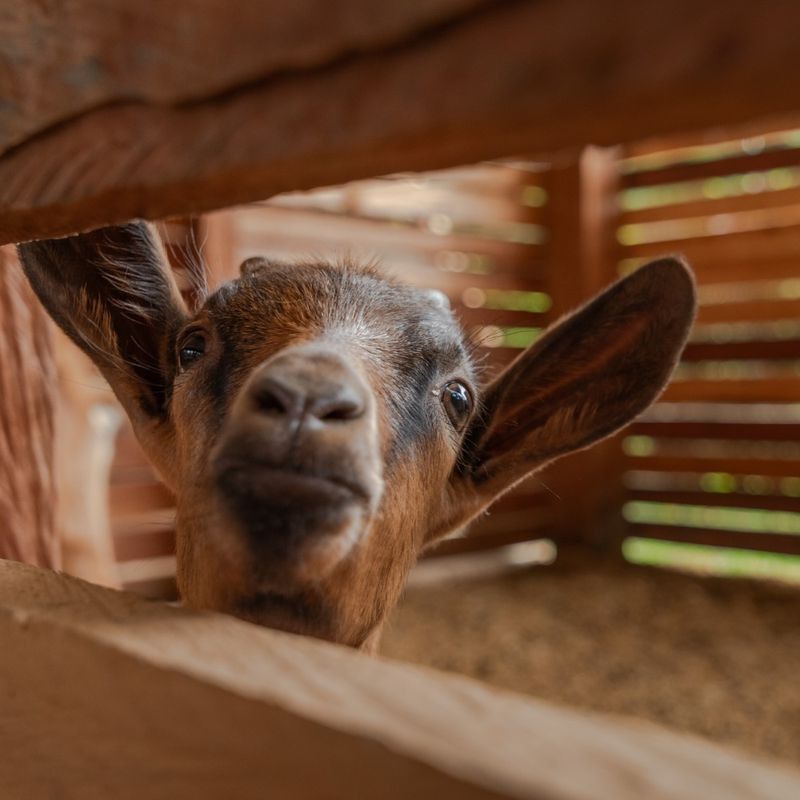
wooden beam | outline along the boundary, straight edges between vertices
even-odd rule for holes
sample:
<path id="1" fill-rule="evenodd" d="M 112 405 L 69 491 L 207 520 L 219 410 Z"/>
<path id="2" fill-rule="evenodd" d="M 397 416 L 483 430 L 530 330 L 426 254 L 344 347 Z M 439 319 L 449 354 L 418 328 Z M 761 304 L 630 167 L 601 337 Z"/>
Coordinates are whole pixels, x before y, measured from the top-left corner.
<path id="1" fill-rule="evenodd" d="M 187 2 L 185 12 L 153 0 L 128 5 L 124 11 L 97 0 L 72 3 L 11 4 L 0 29 L 12 46 L 1 74 L 4 129 L 0 127 L 0 240 L 9 241 L 62 234 L 140 216 L 152 218 L 211 209 L 297 189 L 401 170 L 427 169 L 511 154 L 543 152 L 590 143 L 610 144 L 797 110 L 800 81 L 795 65 L 800 8 L 789 0 L 715 0 L 703 4 L 682 0 L 656 7 L 633 0 L 610 0 L 599 13 L 594 0 L 477 2 L 450 0 L 381 3 L 379 12 L 363 0 L 325 4 L 309 0 L 292 5 L 250 0 L 233 10 L 221 0 Z"/>
<path id="2" fill-rule="evenodd" d="M 24 565 L 3 561 L 0 565 L 0 631 L 4 653 L 0 663 L 0 700 L 2 704 L 0 793 L 3 797 L 124 798 L 320 798 L 516 798 L 697 800 L 800 796 L 800 773 L 653 726 L 564 709 L 421 668 L 378 660 L 324 643 L 267 630 L 215 614 L 199 614 L 141 599 Z"/>

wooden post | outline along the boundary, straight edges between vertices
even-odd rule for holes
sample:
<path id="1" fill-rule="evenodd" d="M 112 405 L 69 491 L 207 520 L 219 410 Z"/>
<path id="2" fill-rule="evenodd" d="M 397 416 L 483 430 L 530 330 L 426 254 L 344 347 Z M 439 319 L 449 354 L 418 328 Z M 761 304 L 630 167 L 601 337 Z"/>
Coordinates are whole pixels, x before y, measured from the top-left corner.
<path id="1" fill-rule="evenodd" d="M 50 336 L 50 323 L 42 307 L 31 291 L 13 252 L 7 247 L 0 250 L 0 521 L 0 556 L 33 564 L 55 567 L 60 566 L 60 547 L 55 531 L 54 444 L 54 412 L 57 383 Z"/>
<path id="2" fill-rule="evenodd" d="M 549 287 L 553 302 L 554 320 L 576 308 L 617 278 L 615 248 L 619 151 L 613 148 L 588 147 L 572 158 L 554 165 L 549 179 L 550 243 Z M 616 436 L 589 449 L 564 458 L 544 473 L 542 478 L 561 500 L 554 505 L 561 534 L 559 541 L 588 543 L 605 546 L 620 539 L 623 522 L 620 511 L 622 502 L 622 462 L 619 440 Z"/>

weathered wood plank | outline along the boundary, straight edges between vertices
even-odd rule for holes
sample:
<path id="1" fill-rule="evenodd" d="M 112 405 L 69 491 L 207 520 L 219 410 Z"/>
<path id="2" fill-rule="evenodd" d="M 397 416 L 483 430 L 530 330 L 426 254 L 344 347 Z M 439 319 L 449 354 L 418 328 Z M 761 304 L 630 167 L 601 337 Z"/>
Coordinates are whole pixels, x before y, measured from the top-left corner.
<path id="1" fill-rule="evenodd" d="M 289 4 L 248 0 L 237 0 L 234 10 L 225 0 L 188 0 L 167 6 L 158 0 L 144 0 L 123 6 L 103 0 L 75 0 L 49 3 L 3 2 L 0 23 L 4 44 L 0 56 L 4 104 L 0 112 L 0 150 L 19 143 L 28 136 L 98 106 L 126 99 L 169 105 L 196 101 L 234 90 L 253 81 L 265 80 L 279 72 L 310 70 L 376 47 L 388 47 L 397 41 L 458 18 L 462 14 L 486 4 L 486 0 L 429 0 L 423 3 L 373 3 L 368 0 L 306 0 Z"/>
<path id="2" fill-rule="evenodd" d="M 13 252 L 6 247 L 0 250 L 0 521 L 0 558 L 10 558 L 50 567 L 60 567 L 62 554 L 56 515 L 56 477 L 54 473 L 55 421 L 58 388 L 51 336 L 51 324 L 25 278 Z"/>
<path id="3" fill-rule="evenodd" d="M 44 68 L 30 69 L 24 57 L 4 73 L 16 96 L 39 95 L 52 87 L 91 79 L 96 58 L 107 85 L 98 97 L 79 87 L 68 103 L 49 114 L 53 101 L 33 102 L 23 127 L 7 124 L 21 140 L 0 159 L 0 239 L 12 241 L 70 232 L 139 215 L 151 218 L 210 209 L 297 189 L 401 170 L 427 169 L 523 152 L 545 152 L 589 142 L 609 144 L 651 135 L 745 121 L 760 115 L 793 111 L 797 104 L 796 37 L 800 8 L 787 0 L 755 4 L 744 0 L 698 4 L 683 0 L 656 8 L 631 0 L 612 0 L 599 16 L 593 0 L 552 3 L 524 0 L 491 3 L 427 2 L 381 4 L 382 26 L 327 15 L 296 55 L 291 25 L 263 38 L 282 14 L 308 24 L 320 4 L 302 3 L 290 12 L 270 2 L 241 18 L 218 3 L 192 36 L 175 36 L 174 7 L 153 1 L 137 4 L 138 26 L 113 18 L 127 54 L 162 62 L 149 71 L 150 83 L 131 91 L 128 61 L 111 70 L 103 59 L 115 49 L 107 42 L 96 52 L 79 47 L 80 62 L 59 61 L 58 81 Z M 45 29 L 66 51 L 78 23 L 58 16 L 47 3 L 39 21 L 12 14 L 14 43 Z M 229 59 L 234 63 L 215 83 L 208 65 Z M 147 37 L 163 27 L 160 52 L 149 52 Z M 283 39 L 271 61 L 269 42 Z"/>
<path id="4" fill-rule="evenodd" d="M 800 773 L 648 725 L 574 712 L 419 668 L 376 660 L 335 646 L 262 629 L 219 615 L 190 613 L 19 564 L 0 563 L 0 634 L 5 648 L 0 669 L 2 707 L 0 793 L 3 797 L 122 798 L 317 798 L 552 798 L 675 799 L 794 797 L 800 793 Z"/>

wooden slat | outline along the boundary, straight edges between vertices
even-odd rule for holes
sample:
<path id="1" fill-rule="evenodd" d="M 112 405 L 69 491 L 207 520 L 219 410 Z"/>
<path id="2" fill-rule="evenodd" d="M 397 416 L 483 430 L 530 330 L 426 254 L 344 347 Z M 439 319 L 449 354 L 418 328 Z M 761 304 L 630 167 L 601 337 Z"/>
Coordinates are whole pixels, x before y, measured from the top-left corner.
<path id="1" fill-rule="evenodd" d="M 632 536 L 720 547 L 729 547 L 796 555 L 800 555 L 800 536 L 768 533 L 755 534 L 724 530 L 670 526 L 641 525 L 635 524 L 629 529 Z"/>
<path id="2" fill-rule="evenodd" d="M 774 299 L 770 300 L 754 300 L 738 302 L 722 303 L 711 305 L 701 305 L 697 319 L 698 324 L 710 324 L 722 322 L 767 321 L 790 319 L 794 318 L 800 321 L 800 300 L 794 299 Z"/>
<path id="3" fill-rule="evenodd" d="M 124 15 L 112 14 L 104 4 L 36 5 L 4 21 L 7 36 L 30 42 L 30 56 L 9 61 L 3 95 L 19 101 L 8 108 L 10 134 L 0 164 L 0 238 L 5 241 L 59 234 L 139 216 L 157 218 L 250 201 L 282 192 L 403 170 L 429 169 L 522 152 L 545 152 L 592 142 L 609 144 L 715 124 L 729 124 L 796 109 L 799 80 L 795 78 L 797 7 L 792 3 L 721 0 L 702 4 L 678 0 L 657 16 L 636 0 L 612 0 L 599 18 L 592 0 L 569 0 L 563 3 L 391 2 L 378 13 L 358 13 L 353 2 L 337 13 L 305 0 L 287 16 L 298 25 L 298 37 L 283 21 L 284 5 L 250 2 L 241 16 L 220 3 L 176 12 L 169 5 L 146 0 Z M 78 62 L 51 54 L 74 51 L 48 45 L 54 40 L 73 43 Z M 147 69 L 142 69 L 143 42 L 148 43 Z M 709 58 L 724 42 L 725 57 Z M 48 31 L 43 44 L 34 31 Z"/>
<path id="4" fill-rule="evenodd" d="M 166 576 L 134 581 L 127 581 L 123 583 L 124 591 L 136 594 L 138 597 L 167 602 L 173 602 L 177 600 L 179 596 L 175 576 Z"/>
<path id="5" fill-rule="evenodd" d="M 312 255 L 322 249 L 343 252 L 348 250 L 355 255 L 381 253 L 431 254 L 448 250 L 490 256 L 496 272 L 516 271 L 522 263 L 539 263 L 545 255 L 545 245 L 524 245 L 481 234 L 458 234 L 438 235 L 421 226 L 406 225 L 295 209 L 251 207 L 235 212 L 239 238 L 239 248 L 259 251 L 274 248 Z"/>
<path id="6" fill-rule="evenodd" d="M 789 260 L 796 257 L 800 251 L 800 226 L 789 227 L 702 237 L 665 242 L 658 242 L 626 246 L 624 250 L 625 257 L 646 258 L 652 259 L 668 253 L 677 252 L 682 254 L 701 270 L 703 262 L 721 263 L 728 259 L 732 261 L 749 261 L 753 264 L 762 261 L 777 260 Z"/>
<path id="7" fill-rule="evenodd" d="M 732 254 L 723 259 L 707 258 L 693 262 L 692 266 L 698 281 L 701 285 L 745 282 L 755 280 L 779 280 L 796 278 L 800 272 L 800 252 L 793 252 L 782 258 L 775 259 L 763 258 L 741 258 Z"/>
<path id="8" fill-rule="evenodd" d="M 174 506 L 175 499 L 171 492 L 161 483 L 152 482 L 140 485 L 115 483 L 111 484 L 109 502 L 114 514 L 122 516 L 138 512 L 144 509 L 166 509 Z"/>
<path id="9" fill-rule="evenodd" d="M 670 165 L 659 169 L 636 171 L 623 174 L 621 181 L 623 188 L 631 188 L 702 180 L 715 177 L 759 171 L 764 171 L 784 167 L 800 167 L 800 150 L 793 148 L 780 148 L 753 155 L 744 154 L 718 160 Z"/>
<path id="10" fill-rule="evenodd" d="M 486 687 L 476 682 L 408 665 L 379 660 L 310 639 L 264 630 L 231 618 L 153 603 L 8 561 L 0 566 L 0 634 L 5 650 L 0 666 L 4 722 L 0 737 L 5 766 L 0 774 L 0 794 L 5 797 L 160 798 L 203 800 L 222 797 L 308 800 L 315 798 L 507 800 L 524 798 L 681 800 L 787 798 L 800 795 L 800 775 L 795 770 L 651 726 L 574 711 Z"/>
<path id="11" fill-rule="evenodd" d="M 727 343 L 701 342 L 690 342 L 685 349 L 681 359 L 685 361 L 721 360 L 731 359 L 735 360 L 782 361 L 792 361 L 800 358 L 800 340 L 794 339 L 767 341 L 757 339 L 752 341 L 733 342 Z"/>
<path id="12" fill-rule="evenodd" d="M 545 538 L 556 538 L 558 533 L 551 528 L 524 528 L 498 533 L 482 534 L 478 533 L 464 537 L 444 540 L 423 554 L 425 558 L 438 558 L 462 554 L 479 552 L 528 541 Z"/>
<path id="13" fill-rule="evenodd" d="M 775 134 L 782 134 L 800 128 L 800 119 L 796 113 L 754 120 L 734 126 L 724 125 L 709 126 L 702 131 L 680 133 L 646 138 L 626 145 L 624 153 L 626 159 L 665 153 L 679 154 L 681 150 L 693 150 L 700 146 L 729 144 L 738 147 L 743 139 L 762 138 L 769 142 L 773 139 Z"/>
<path id="14" fill-rule="evenodd" d="M 520 311 L 502 310 L 481 308 L 475 309 L 467 308 L 460 304 L 454 304 L 453 311 L 464 326 L 481 325 L 495 325 L 514 328 L 541 328 L 546 326 L 550 320 L 550 315 Z"/>
<path id="15" fill-rule="evenodd" d="M 794 459 L 719 458 L 663 455 L 631 457 L 626 459 L 626 469 L 664 472 L 717 472 L 750 475 L 779 476 L 800 476 L 800 460 Z"/>
<path id="16" fill-rule="evenodd" d="M 166 556 L 175 554 L 175 530 L 170 526 L 159 526 L 152 530 L 139 531 L 135 533 L 128 533 L 124 535 L 114 535 L 114 551 L 117 560 L 121 562 Z"/>
<path id="17" fill-rule="evenodd" d="M 715 402 L 800 402 L 800 377 L 787 377 L 776 379 L 748 380 L 687 380 L 675 381 L 669 385 L 662 396 L 663 401 L 688 402 L 692 401 Z"/>
<path id="18" fill-rule="evenodd" d="M 671 204 L 623 212 L 620 216 L 620 225 L 649 223 L 684 219 L 767 209 L 781 208 L 800 205 L 800 186 L 787 189 L 743 194 L 738 196 L 697 200 L 689 202 Z"/>
<path id="19" fill-rule="evenodd" d="M 800 512 L 800 498 L 777 495 L 759 495 L 735 493 L 718 493 L 698 491 L 644 490 L 630 490 L 627 496 L 628 501 L 646 501 L 716 507 L 725 507 Z"/>
<path id="20" fill-rule="evenodd" d="M 786 442 L 800 441 L 800 424 L 784 423 L 731 423 L 678 421 L 662 422 L 661 421 L 636 421 L 626 429 L 626 434 L 647 436 L 658 438 L 741 440 Z"/>

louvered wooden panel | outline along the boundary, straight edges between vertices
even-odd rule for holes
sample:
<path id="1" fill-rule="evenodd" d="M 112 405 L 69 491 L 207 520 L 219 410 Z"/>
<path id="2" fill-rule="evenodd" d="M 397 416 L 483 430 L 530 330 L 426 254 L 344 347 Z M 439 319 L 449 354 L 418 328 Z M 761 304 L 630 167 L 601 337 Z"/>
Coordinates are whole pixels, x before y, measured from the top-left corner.
<path id="1" fill-rule="evenodd" d="M 627 502 L 624 510 L 633 536 L 720 547 L 800 554 L 800 131 L 790 130 L 694 147 L 685 140 L 680 148 L 649 152 L 643 147 L 622 164 L 621 212 L 618 233 L 621 272 L 635 268 L 640 261 L 669 251 L 685 253 L 698 278 L 701 312 L 675 379 L 661 401 L 629 429 L 625 442 Z"/>

